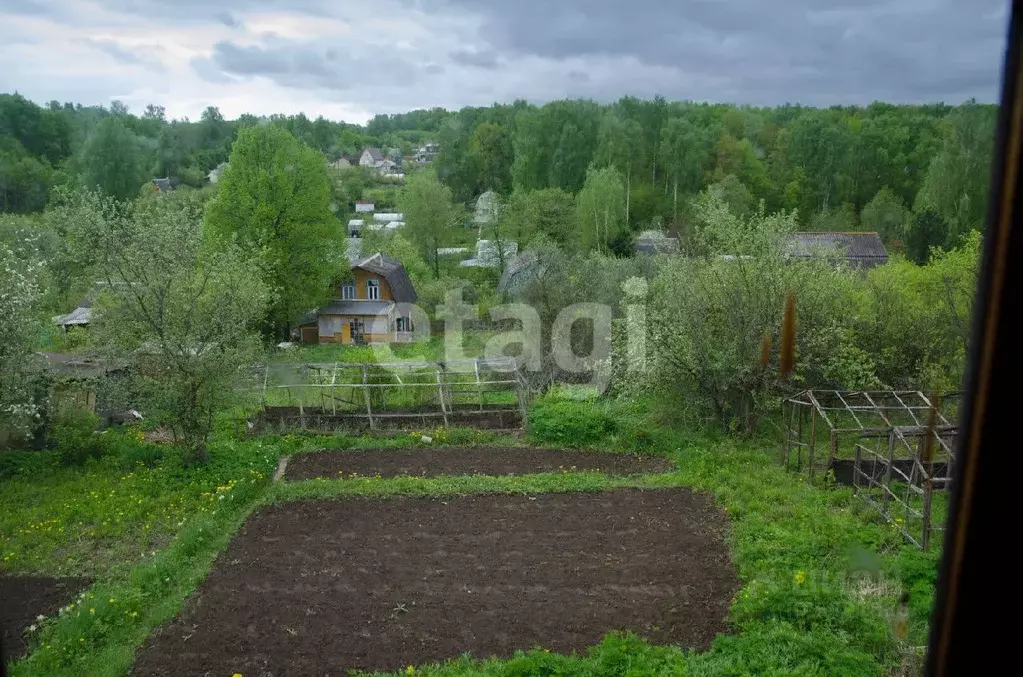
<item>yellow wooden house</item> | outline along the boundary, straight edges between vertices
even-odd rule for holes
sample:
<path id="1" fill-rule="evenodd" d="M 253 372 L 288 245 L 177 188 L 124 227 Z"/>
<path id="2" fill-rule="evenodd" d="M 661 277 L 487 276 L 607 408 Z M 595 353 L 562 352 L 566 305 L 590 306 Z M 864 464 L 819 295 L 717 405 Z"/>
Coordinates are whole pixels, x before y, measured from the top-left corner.
<path id="1" fill-rule="evenodd" d="M 352 277 L 336 284 L 333 289 L 332 298 L 328 303 L 303 317 L 298 326 L 300 340 L 304 343 L 333 343 L 356 344 L 406 342 L 411 340 L 413 328 L 410 314 L 399 304 L 414 304 L 418 298 L 407 272 L 399 260 L 377 253 L 351 264 Z"/>

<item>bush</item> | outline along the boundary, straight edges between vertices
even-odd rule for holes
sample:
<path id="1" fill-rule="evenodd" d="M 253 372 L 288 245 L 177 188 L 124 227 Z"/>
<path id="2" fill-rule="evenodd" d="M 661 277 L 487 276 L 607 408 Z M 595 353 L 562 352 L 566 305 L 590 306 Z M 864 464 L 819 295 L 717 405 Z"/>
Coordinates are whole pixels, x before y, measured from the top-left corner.
<path id="1" fill-rule="evenodd" d="M 48 469 L 53 466 L 54 458 L 52 454 L 35 451 L 0 450 L 0 482 L 9 479 L 19 476 L 31 475 Z"/>
<path id="2" fill-rule="evenodd" d="M 531 409 L 529 415 L 529 437 L 536 442 L 580 446 L 594 443 L 615 432 L 616 428 L 615 421 L 591 403 L 566 401 L 539 400 Z"/>
<path id="3" fill-rule="evenodd" d="M 68 466 L 77 466 L 84 465 L 89 459 L 97 459 L 104 455 L 107 450 L 106 438 L 96 432 L 100 422 L 99 418 L 93 414 L 86 414 L 82 413 L 65 417 L 55 424 L 50 433 L 50 444 L 56 451 L 60 464 Z"/>

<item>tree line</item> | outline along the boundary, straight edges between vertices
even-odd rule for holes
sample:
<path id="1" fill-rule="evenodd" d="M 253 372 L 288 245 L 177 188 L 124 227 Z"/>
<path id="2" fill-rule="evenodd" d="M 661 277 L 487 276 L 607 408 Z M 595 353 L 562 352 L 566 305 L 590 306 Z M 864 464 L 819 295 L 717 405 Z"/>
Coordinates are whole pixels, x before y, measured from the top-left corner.
<path id="1" fill-rule="evenodd" d="M 983 222 L 996 107 L 970 101 L 958 106 L 940 104 L 909 106 L 880 103 L 822 109 L 790 105 L 769 108 L 625 98 L 611 104 L 568 99 L 537 106 L 522 102 L 449 111 L 437 109 L 376 116 L 363 126 L 298 115 L 225 119 L 216 107 L 206 107 L 198 121 L 168 120 L 162 107 L 151 104 L 138 116 L 116 101 L 108 108 L 53 102 L 41 107 L 15 93 L 0 95 L 0 211 L 25 213 L 43 210 L 53 186 L 84 185 L 124 199 L 152 177 L 168 177 L 185 185 L 201 187 L 208 172 L 226 161 L 240 128 L 271 122 L 332 160 L 370 145 L 396 149 L 404 155 L 427 139 L 441 143 L 435 169 L 456 203 L 468 204 L 489 189 L 520 205 L 531 192 L 556 190 L 560 201 L 579 194 L 592 170 L 612 169 L 625 197 L 612 233 L 623 250 L 630 234 L 652 227 L 684 231 L 692 225 L 691 197 L 713 185 L 738 211 L 751 211 L 762 201 L 767 211 L 795 210 L 801 227 L 816 230 L 872 230 L 922 262 L 930 245 L 951 246 Z M 340 196 L 350 201 L 362 194 L 349 189 Z"/>

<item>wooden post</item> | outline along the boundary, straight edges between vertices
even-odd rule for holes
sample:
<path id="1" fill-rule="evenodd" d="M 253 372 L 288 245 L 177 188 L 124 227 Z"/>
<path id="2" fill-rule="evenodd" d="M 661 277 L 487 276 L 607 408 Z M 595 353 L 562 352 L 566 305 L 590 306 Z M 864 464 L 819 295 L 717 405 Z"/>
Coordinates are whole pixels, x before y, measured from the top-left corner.
<path id="1" fill-rule="evenodd" d="M 371 400 L 368 387 L 366 385 L 368 381 L 367 369 L 365 365 L 362 365 L 362 376 L 364 399 L 367 410 L 367 415 L 369 420 L 370 428 L 375 430 L 375 424 L 371 407 Z"/>
<path id="2" fill-rule="evenodd" d="M 449 425 L 448 415 L 443 385 L 439 368 L 435 372 L 439 398 L 441 408 L 445 426 Z"/>
<path id="3" fill-rule="evenodd" d="M 481 387 L 481 383 L 479 367 L 479 360 L 477 357 L 474 361 L 475 373 L 477 387 L 479 399 L 479 406 L 481 412 L 484 408 L 484 399 L 483 392 Z"/>
<path id="4" fill-rule="evenodd" d="M 808 457 L 809 477 L 812 481 L 814 477 L 814 461 L 816 434 L 816 421 L 817 417 L 815 411 L 811 410 L 810 415 L 810 421 L 808 445 Z M 801 472 L 801 467 L 799 469 Z"/>
<path id="5" fill-rule="evenodd" d="M 861 464 L 861 451 L 860 444 L 856 441 L 854 448 L 854 463 L 852 475 L 853 477 L 853 488 L 852 490 L 854 495 L 858 493 L 860 481 L 859 475 Z"/>
<path id="6" fill-rule="evenodd" d="M 516 367 L 514 372 L 515 376 L 516 384 L 515 386 L 518 403 L 521 415 L 521 421 L 524 426 L 526 423 L 527 415 L 525 397 L 525 382 L 517 367 Z"/>
<path id="7" fill-rule="evenodd" d="M 888 444 L 887 463 L 885 469 L 882 503 L 882 514 L 887 518 L 889 514 L 890 496 L 890 487 L 892 472 L 892 466 L 894 462 L 894 452 L 895 434 L 894 429 L 889 431 L 888 438 Z M 872 469 L 872 477 L 873 475 L 873 467 Z"/>
<path id="8" fill-rule="evenodd" d="M 932 492 L 933 491 L 932 482 L 928 473 L 925 473 L 924 490 L 922 516 L 922 532 L 921 547 L 924 552 L 928 551 L 929 545 L 931 526 Z"/>
<path id="9" fill-rule="evenodd" d="M 303 403 L 302 390 L 299 386 L 298 395 L 298 403 L 300 415 L 300 426 L 305 429 L 305 420 Z"/>

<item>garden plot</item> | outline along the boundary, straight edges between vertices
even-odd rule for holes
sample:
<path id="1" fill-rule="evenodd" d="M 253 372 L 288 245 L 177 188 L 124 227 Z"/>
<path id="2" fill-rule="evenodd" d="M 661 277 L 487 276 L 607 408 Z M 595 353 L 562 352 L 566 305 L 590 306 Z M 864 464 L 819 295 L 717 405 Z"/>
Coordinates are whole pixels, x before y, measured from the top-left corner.
<path id="1" fill-rule="evenodd" d="M 37 617 L 41 615 L 48 617 L 57 614 L 60 608 L 74 601 L 77 594 L 91 583 L 87 579 L 77 578 L 55 578 L 36 576 L 0 576 L 0 642 L 3 658 L 8 659 L 21 656 L 25 651 L 25 636 L 31 627 L 39 624 Z"/>
<path id="2" fill-rule="evenodd" d="M 623 490 L 592 494 L 480 495 L 452 498 L 283 502 L 263 508 L 250 519 L 177 618 L 155 633 L 137 653 L 134 675 L 234 674 L 343 675 L 348 669 L 392 670 L 471 653 L 477 657 L 510 655 L 516 650 L 541 646 L 560 653 L 581 650 L 598 642 L 609 630 L 630 630 L 656 641 L 705 650 L 717 633 L 726 630 L 725 616 L 739 583 L 722 536 L 728 521 L 709 496 L 679 489 Z"/>
<path id="3" fill-rule="evenodd" d="M 438 476 L 485 475 L 497 476 L 549 472 L 600 472 L 611 475 L 623 475 L 670 472 L 675 466 L 663 457 L 633 454 L 539 449 L 523 447 L 453 447 L 449 448 L 429 448 L 328 451 L 298 454 L 290 459 L 285 476 L 287 480 L 360 476 L 369 477 L 379 474 L 383 477 L 416 476 L 434 477 Z"/>

